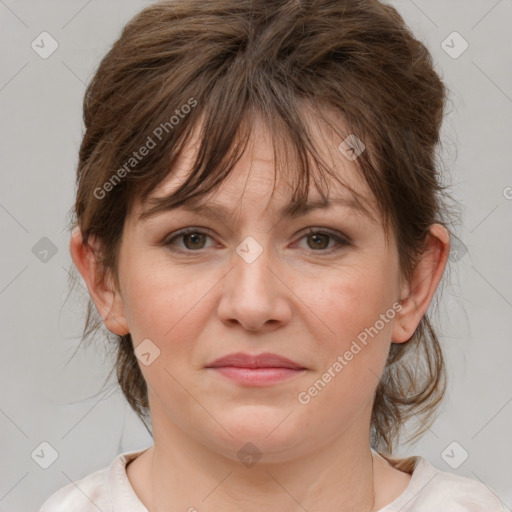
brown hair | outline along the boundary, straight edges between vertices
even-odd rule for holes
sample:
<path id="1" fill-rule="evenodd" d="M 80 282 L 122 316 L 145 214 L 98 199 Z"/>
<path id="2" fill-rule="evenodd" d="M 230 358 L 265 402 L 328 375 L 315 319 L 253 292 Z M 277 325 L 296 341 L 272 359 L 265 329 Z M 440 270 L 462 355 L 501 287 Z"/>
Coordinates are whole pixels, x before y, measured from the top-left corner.
<path id="1" fill-rule="evenodd" d="M 72 228 L 79 224 L 85 243 L 92 234 L 101 244 L 100 262 L 118 285 L 117 260 L 124 222 L 136 196 L 143 201 L 171 171 L 194 127 L 202 126 L 200 147 L 188 180 L 170 197 L 155 204 L 153 211 L 194 201 L 218 187 L 227 176 L 245 148 L 254 116 L 261 116 L 272 130 L 276 169 L 294 168 L 297 179 L 293 194 L 298 207 L 305 202 L 314 167 L 340 179 L 320 157 L 311 141 L 306 110 L 328 123 L 327 109 L 341 115 L 345 129 L 332 125 L 342 141 L 352 133 L 367 147 L 354 162 L 376 198 L 386 235 L 394 229 L 403 279 L 409 279 L 427 238 L 430 224 L 438 222 L 448 227 L 448 195 L 442 181 L 436 154 L 447 93 L 425 45 L 415 38 L 395 8 L 375 0 L 292 0 L 277 2 L 261 0 L 176 0 L 151 4 L 130 20 L 99 66 L 87 88 L 83 104 L 85 131 L 79 153 L 76 200 Z M 406 421 L 414 416 L 422 421 L 410 439 L 416 438 L 428 428 L 447 385 L 441 346 L 428 315 L 424 315 L 410 341 L 392 345 L 387 364 L 376 391 L 371 422 L 372 446 L 390 453 Z M 128 402 L 146 426 L 149 417 L 147 388 L 134 352 L 130 334 L 115 337 L 117 380 Z M 93 303 L 89 300 L 82 342 L 103 325 Z M 280 151 L 291 148 L 296 167 L 286 167 Z M 152 148 L 140 159 L 133 156 L 144 145 Z"/>

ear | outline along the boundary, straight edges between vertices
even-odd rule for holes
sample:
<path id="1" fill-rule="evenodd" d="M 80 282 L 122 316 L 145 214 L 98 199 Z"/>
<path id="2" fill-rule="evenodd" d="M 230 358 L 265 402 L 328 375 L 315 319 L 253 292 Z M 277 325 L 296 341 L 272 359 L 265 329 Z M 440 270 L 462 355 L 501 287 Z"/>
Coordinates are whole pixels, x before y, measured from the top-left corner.
<path id="1" fill-rule="evenodd" d="M 108 330 L 115 334 L 124 335 L 130 332 L 128 327 L 120 294 L 116 289 L 111 279 L 107 276 L 97 258 L 99 251 L 99 245 L 93 237 L 90 237 L 92 247 L 89 243 L 84 243 L 80 228 L 77 227 L 73 230 L 70 242 L 70 251 L 72 259 L 75 265 L 86 283 L 89 293 L 104 323 Z"/>
<path id="2" fill-rule="evenodd" d="M 404 343 L 411 338 L 430 304 L 443 274 L 448 260 L 450 247 L 450 240 L 448 232 L 445 227 L 439 224 L 431 224 L 428 237 L 427 246 L 416 266 L 410 281 L 402 289 L 401 301 L 402 309 L 398 312 L 396 321 L 393 328 L 392 337 L 392 343 Z"/>

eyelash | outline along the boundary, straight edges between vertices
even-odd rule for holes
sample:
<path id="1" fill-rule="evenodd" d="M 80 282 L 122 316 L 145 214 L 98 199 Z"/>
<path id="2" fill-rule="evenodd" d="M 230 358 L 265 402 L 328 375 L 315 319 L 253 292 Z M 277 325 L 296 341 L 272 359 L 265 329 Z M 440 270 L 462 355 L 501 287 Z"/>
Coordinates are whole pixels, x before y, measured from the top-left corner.
<path id="1" fill-rule="evenodd" d="M 338 247 L 322 250 L 323 249 L 315 250 L 311 249 L 310 251 L 314 253 L 319 253 L 330 254 L 338 251 L 347 246 L 351 245 L 348 239 L 340 234 L 329 230 L 316 228 L 309 228 L 309 231 L 303 234 L 300 239 L 308 236 L 321 235 L 326 235 L 337 242 Z M 162 245 L 169 247 L 171 251 L 185 253 L 200 252 L 205 249 L 194 250 L 170 248 L 170 247 L 174 241 L 189 234 L 200 234 L 208 236 L 212 238 L 208 233 L 197 228 L 185 228 L 175 233 L 171 238 L 167 238 Z"/>

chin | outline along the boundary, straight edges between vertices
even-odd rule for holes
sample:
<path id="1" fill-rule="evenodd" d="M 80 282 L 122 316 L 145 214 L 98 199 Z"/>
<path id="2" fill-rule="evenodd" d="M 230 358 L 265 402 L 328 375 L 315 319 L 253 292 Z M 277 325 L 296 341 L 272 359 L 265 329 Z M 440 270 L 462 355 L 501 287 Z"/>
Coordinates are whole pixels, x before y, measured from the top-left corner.
<path id="1" fill-rule="evenodd" d="M 291 408 L 282 409 L 268 408 L 261 406 L 243 407 L 241 411 L 228 413 L 224 419 L 219 416 L 214 416 L 225 429 L 218 427 L 217 432 L 221 437 L 222 446 L 229 449 L 231 456 L 233 451 L 237 452 L 249 442 L 260 451 L 268 456 L 273 453 L 275 457 L 291 449 L 304 441 L 304 433 L 301 433 L 292 414 L 288 418 Z"/>

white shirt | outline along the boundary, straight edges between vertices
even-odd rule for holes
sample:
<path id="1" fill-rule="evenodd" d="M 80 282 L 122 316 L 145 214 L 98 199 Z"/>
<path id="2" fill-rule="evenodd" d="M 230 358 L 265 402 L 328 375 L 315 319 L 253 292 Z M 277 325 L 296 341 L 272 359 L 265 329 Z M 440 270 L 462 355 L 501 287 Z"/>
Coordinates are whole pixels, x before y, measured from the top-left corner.
<path id="1" fill-rule="evenodd" d="M 431 465 L 428 460 L 420 456 L 413 457 L 415 464 L 409 484 L 405 491 L 391 503 L 382 508 L 377 512 L 506 512 L 504 506 L 493 490 L 478 481 L 440 470 Z M 73 483 L 68 484 L 54 492 L 43 504 L 39 512 L 115 512 L 149 512 L 136 494 L 127 476 L 126 464 L 145 450 L 126 452 L 117 456 L 108 467 L 96 471 Z"/>

